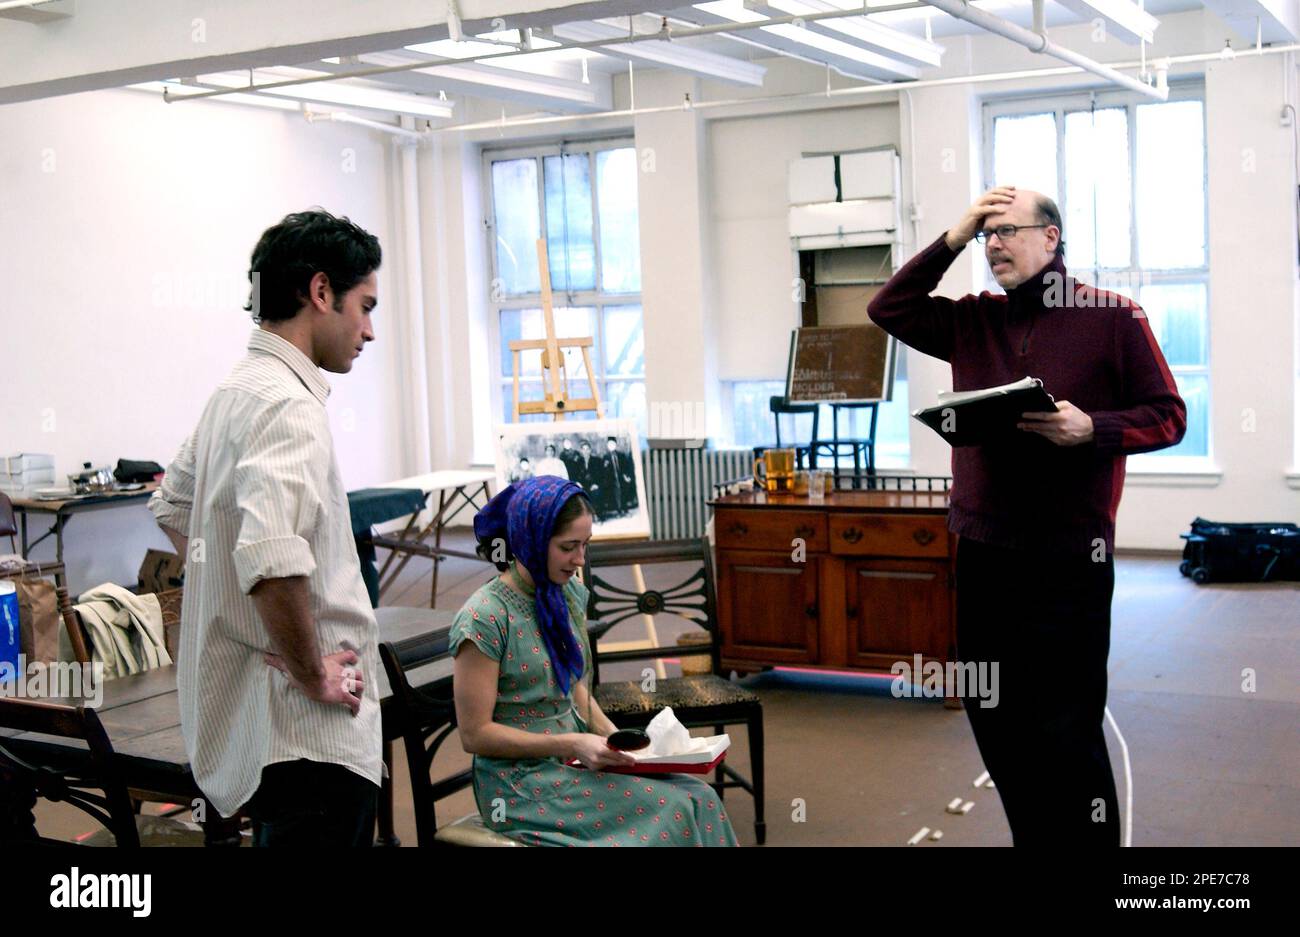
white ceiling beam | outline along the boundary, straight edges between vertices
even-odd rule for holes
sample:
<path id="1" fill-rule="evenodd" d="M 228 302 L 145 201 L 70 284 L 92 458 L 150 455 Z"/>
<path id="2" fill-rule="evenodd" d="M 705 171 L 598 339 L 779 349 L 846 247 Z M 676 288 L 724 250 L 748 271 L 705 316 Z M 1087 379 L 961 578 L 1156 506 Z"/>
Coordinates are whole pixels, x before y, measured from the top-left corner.
<path id="1" fill-rule="evenodd" d="M 1113 35 L 1125 43 L 1135 45 L 1144 41 L 1150 44 L 1154 39 L 1154 33 L 1160 22 L 1155 17 L 1147 13 L 1131 0 L 1054 0 L 1086 21 L 1102 18 L 1105 22 L 1108 35 Z"/>
<path id="2" fill-rule="evenodd" d="M 37 99 L 189 75 L 317 61 L 324 58 L 379 52 L 448 37 L 449 0 L 385 0 L 381 3 L 322 3 L 318 0 L 222 0 L 221 4 L 203 0 L 78 0 L 75 15 L 54 23 L 36 25 L 0 19 L 0 104 Z M 546 26 L 592 17 L 636 14 L 649 8 L 645 0 L 456 0 L 465 34 L 485 33 L 504 25 L 508 29 Z"/>
<path id="3" fill-rule="evenodd" d="M 1289 43 L 1300 40 L 1300 7 L 1295 0 L 1202 0 L 1204 6 L 1221 18 L 1242 39 L 1253 45 L 1258 37 L 1262 43 Z"/>
<path id="4" fill-rule="evenodd" d="M 889 81 L 918 78 L 921 70 L 911 64 L 850 45 L 797 26 L 787 24 L 767 26 L 758 25 L 769 17 L 746 10 L 740 0 L 728 0 L 721 3 L 707 3 L 673 8 L 665 14 L 671 18 L 698 25 L 753 22 L 756 28 L 733 33 L 721 34 L 732 40 L 763 48 L 773 54 L 792 57 L 827 65 L 846 76 L 869 81 Z"/>
<path id="5" fill-rule="evenodd" d="M 75 0 L 46 0 L 46 2 L 31 2 L 31 0 L 8 0 L 0 3 L 0 17 L 32 23 L 46 23 L 68 18 L 75 14 Z"/>
<path id="6" fill-rule="evenodd" d="M 939 67 L 944 48 L 935 43 L 863 17 L 850 14 L 841 19 L 824 19 L 808 22 L 805 28 L 853 45 L 924 67 Z M 827 0 L 744 0 L 744 7 L 771 17 L 831 12 L 843 8 Z"/>
<path id="7" fill-rule="evenodd" d="M 644 41 L 603 47 L 610 55 L 640 63 L 668 68 L 734 84 L 761 87 L 766 68 L 744 60 L 688 47 L 681 42 L 648 39 Z M 616 38 L 628 35 L 627 30 L 602 21 L 566 23 L 553 27 L 552 34 L 560 39 L 578 42 L 591 42 L 606 38 Z"/>
<path id="8" fill-rule="evenodd" d="M 468 62 L 455 64 L 440 64 L 435 68 L 395 72 L 371 79 L 419 93 L 435 95 L 440 91 L 550 110 L 593 112 L 611 109 L 612 95 L 608 78 L 592 69 L 589 83 L 488 67 Z M 343 74 L 356 67 L 401 65 L 423 59 L 434 65 L 439 60 L 407 49 L 393 52 L 377 53 L 360 57 L 356 66 L 324 62 L 313 64 L 313 68 Z"/>

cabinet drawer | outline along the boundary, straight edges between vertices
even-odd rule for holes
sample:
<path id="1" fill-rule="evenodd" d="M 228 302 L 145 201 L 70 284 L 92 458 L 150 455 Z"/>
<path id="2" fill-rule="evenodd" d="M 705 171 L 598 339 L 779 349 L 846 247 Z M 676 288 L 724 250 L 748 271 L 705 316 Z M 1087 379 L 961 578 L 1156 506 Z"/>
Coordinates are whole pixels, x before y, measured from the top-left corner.
<path id="1" fill-rule="evenodd" d="M 949 555 L 949 541 L 945 517 L 936 515 L 870 515 L 832 514 L 829 520 L 829 541 L 832 554 L 940 558 Z"/>
<path id="2" fill-rule="evenodd" d="M 827 548 L 826 519 L 823 513 L 775 510 L 735 510 L 719 509 L 715 515 L 715 538 L 719 548 L 790 551 L 796 538 L 803 539 L 807 552 L 825 552 Z"/>

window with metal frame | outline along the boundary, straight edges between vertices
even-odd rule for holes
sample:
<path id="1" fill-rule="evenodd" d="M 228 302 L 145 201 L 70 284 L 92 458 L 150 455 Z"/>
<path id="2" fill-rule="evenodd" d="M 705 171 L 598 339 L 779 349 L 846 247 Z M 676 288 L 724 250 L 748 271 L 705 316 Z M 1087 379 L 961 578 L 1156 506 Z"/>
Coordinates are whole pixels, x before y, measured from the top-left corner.
<path id="1" fill-rule="evenodd" d="M 637 197 L 637 153 L 630 138 L 484 150 L 485 225 L 489 236 L 491 324 L 499 353 L 494 364 L 498 394 L 496 410 L 507 423 L 512 420 L 513 377 L 510 341 L 544 337 L 540 274 L 535 243 L 540 236 L 546 240 L 556 333 L 560 337 L 590 337 L 593 374 L 607 417 L 637 418 L 643 438 L 646 432 L 645 371 Z M 521 400 L 543 399 L 539 351 L 520 355 Z M 570 395 L 587 397 L 587 377 L 579 350 L 565 351 Z M 546 414 L 524 416 L 525 421 L 550 420 Z M 571 418 L 592 419 L 593 413 L 574 413 Z"/>
<path id="2" fill-rule="evenodd" d="M 1157 104 L 1130 92 L 1110 91 L 989 102 L 984 105 L 984 176 L 987 188 L 1002 183 L 1037 190 L 1055 199 L 1062 215 L 1066 267 L 1074 277 L 1134 299 L 1144 310 L 1188 408 L 1188 431 L 1180 445 L 1134 459 L 1132 467 L 1168 468 L 1180 461 L 1193 465 L 1210 457 L 1209 280 L 1204 90 L 1200 85 L 1171 86 L 1169 101 Z M 999 289 L 986 270 L 987 289 Z"/>

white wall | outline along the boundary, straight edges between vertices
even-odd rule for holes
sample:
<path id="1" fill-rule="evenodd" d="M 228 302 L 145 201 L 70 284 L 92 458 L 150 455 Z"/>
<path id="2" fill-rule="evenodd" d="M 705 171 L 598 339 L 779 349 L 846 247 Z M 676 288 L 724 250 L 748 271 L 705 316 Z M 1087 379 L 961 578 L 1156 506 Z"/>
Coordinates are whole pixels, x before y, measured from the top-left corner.
<path id="1" fill-rule="evenodd" d="M 726 337 L 718 349 L 720 379 L 732 381 L 783 378 L 787 367 L 789 332 L 799 325 L 799 309 L 794 290 L 799 268 L 788 235 L 789 200 L 786 180 L 789 163 L 808 153 L 838 152 L 884 145 L 900 146 L 897 102 L 891 100 L 835 109 L 714 119 L 708 122 L 709 171 L 707 195 L 708 223 L 714 259 L 710 272 L 711 308 L 720 334 Z"/>
<path id="2" fill-rule="evenodd" d="M 249 255 L 261 232 L 290 211 L 317 205 L 350 218 L 380 238 L 388 262 L 394 256 L 385 137 L 337 123 L 309 125 L 297 114 L 225 104 L 165 105 L 151 95 L 120 89 L 0 107 L 0 250 L 5 272 L 0 308 L 6 363 L 0 406 L 0 452 L 52 452 L 59 479 L 85 462 L 110 466 L 123 457 L 169 462 L 217 384 L 242 355 L 252 323 L 240 306 L 247 300 Z M 349 489 L 382 482 L 402 473 L 392 318 L 400 305 L 387 262 L 379 274 L 380 304 L 374 318 L 377 340 L 348 375 L 332 375 L 329 409 L 341 471 Z M 132 584 L 146 548 L 168 546 L 142 504 L 79 515 L 68 524 L 66 558 L 74 591 L 108 580 Z"/>

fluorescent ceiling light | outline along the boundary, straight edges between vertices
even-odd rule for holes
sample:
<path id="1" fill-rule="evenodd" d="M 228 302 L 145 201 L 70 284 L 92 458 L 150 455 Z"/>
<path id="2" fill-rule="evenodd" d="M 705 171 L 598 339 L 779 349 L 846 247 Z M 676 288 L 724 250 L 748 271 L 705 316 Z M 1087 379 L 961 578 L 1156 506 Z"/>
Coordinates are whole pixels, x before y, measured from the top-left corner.
<path id="1" fill-rule="evenodd" d="M 761 27 L 762 31 L 841 58 L 867 65 L 886 68 L 897 73 L 904 73 L 909 70 L 908 66 L 895 60 L 855 45 L 791 24 L 780 24 Z M 713 0 L 713 2 L 694 4 L 694 8 L 739 23 L 753 23 L 766 21 L 768 17 L 747 8 L 742 0 Z"/>
<path id="2" fill-rule="evenodd" d="M 510 69 L 488 67 L 488 63 L 458 62 L 453 64 L 437 61 L 420 52 L 400 51 L 366 54 L 361 61 L 362 66 L 396 66 L 426 63 L 430 68 L 414 68 L 385 75 L 373 76 L 371 80 L 388 82 L 416 93 L 435 95 L 441 90 L 535 106 L 592 109 L 609 109 L 612 105 L 608 81 L 585 85 L 581 81 L 581 61 L 576 61 L 572 66 L 562 63 L 552 71 L 569 73 L 557 77 Z M 591 71 L 596 72 L 597 59 L 611 61 L 587 52 L 593 59 Z M 336 74 L 346 74 L 340 66 L 329 69 Z"/>
<path id="3" fill-rule="evenodd" d="M 453 104 L 446 102 L 349 84 L 339 80 L 255 91 L 257 95 L 266 95 L 316 103 L 343 105 L 419 117 L 441 119 L 453 116 Z M 230 73 L 218 73 L 198 76 L 199 82 L 223 88 L 242 88 L 248 85 L 247 76 Z M 262 72 L 264 78 L 270 78 L 272 82 L 286 78 L 303 78 L 332 74 L 308 69 L 286 67 L 266 70 Z"/>
<path id="4" fill-rule="evenodd" d="M 698 3 L 691 5 L 696 9 L 722 17 L 740 23 L 760 22 L 768 18 L 746 8 L 742 0 L 712 0 L 712 2 Z"/>
<path id="5" fill-rule="evenodd" d="M 835 18 L 813 21 L 806 24 L 806 29 L 826 35 L 833 33 L 849 42 L 886 55 L 897 56 L 924 66 L 938 67 L 941 63 L 942 47 L 904 32 L 859 16 L 842 18 Z M 746 6 L 765 12 L 772 11 L 779 15 L 805 15 L 826 13 L 845 8 L 840 4 L 826 0 L 764 0 L 757 2 L 746 0 Z M 863 8 L 858 4 L 857 12 Z"/>
<path id="6" fill-rule="evenodd" d="M 625 43 L 604 47 L 603 51 L 616 57 L 647 62 L 653 65 L 671 68 L 725 81 L 757 87 L 761 87 L 766 69 L 762 66 L 743 60 L 688 47 L 679 42 L 649 39 L 635 43 Z M 553 27 L 554 35 L 576 42 L 590 42 L 627 36 L 626 31 L 608 23 L 598 22 L 574 22 Z"/>
<path id="7" fill-rule="evenodd" d="M 1108 23 L 1108 30 L 1124 41 L 1132 44 L 1141 41 L 1152 42 L 1159 21 L 1129 0 L 1057 0 L 1061 5 L 1085 20 L 1091 20 L 1101 15 Z"/>

